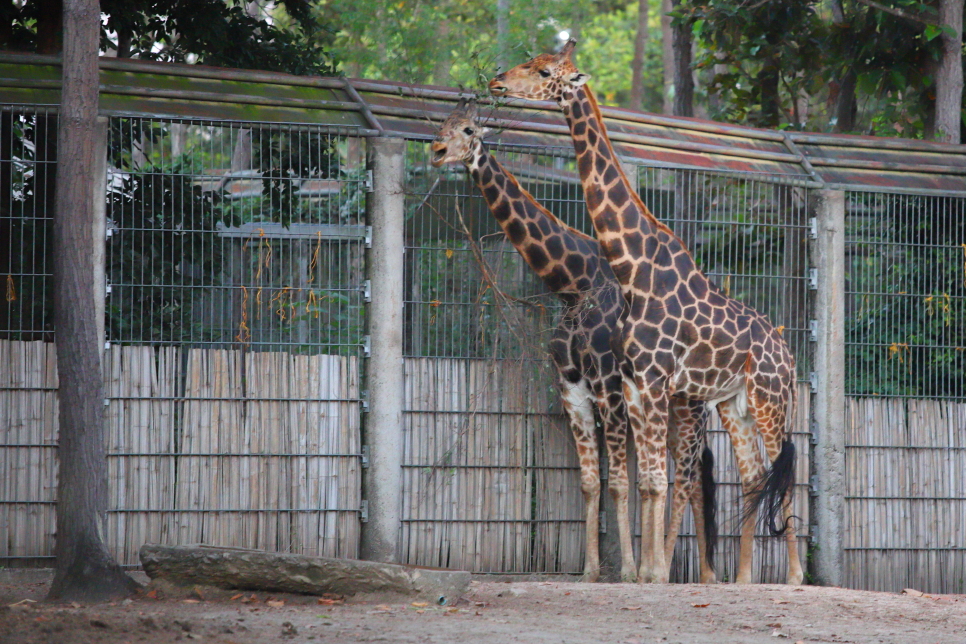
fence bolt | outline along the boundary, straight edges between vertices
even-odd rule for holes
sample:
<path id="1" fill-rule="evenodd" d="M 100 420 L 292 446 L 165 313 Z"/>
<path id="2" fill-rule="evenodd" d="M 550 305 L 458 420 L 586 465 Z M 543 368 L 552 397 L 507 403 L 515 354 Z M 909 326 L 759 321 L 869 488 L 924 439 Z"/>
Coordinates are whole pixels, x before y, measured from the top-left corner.
<path id="1" fill-rule="evenodd" d="M 363 349 L 364 357 L 368 358 L 371 357 L 371 336 L 366 334 L 363 338 L 363 343 L 362 347 Z"/>
<path id="2" fill-rule="evenodd" d="M 810 341 L 817 342 L 818 336 L 818 321 L 813 319 L 809 321 Z"/>
<path id="3" fill-rule="evenodd" d="M 364 240 L 365 248 L 372 248 L 372 226 L 365 226 L 365 238 Z"/>
<path id="4" fill-rule="evenodd" d="M 818 269 L 812 267 L 809 271 L 809 290 L 818 290 Z"/>
<path id="5" fill-rule="evenodd" d="M 371 294 L 371 280 L 368 279 L 363 281 L 362 288 L 364 301 L 368 303 L 372 301 Z"/>
<path id="6" fill-rule="evenodd" d="M 361 449 L 361 464 L 362 468 L 367 469 L 369 466 L 369 445 L 363 445 Z"/>
<path id="7" fill-rule="evenodd" d="M 809 220 L 809 230 L 808 235 L 809 239 L 814 240 L 818 238 L 818 230 L 817 217 L 810 217 Z"/>
<path id="8" fill-rule="evenodd" d="M 360 514 L 360 518 L 362 523 L 367 523 L 369 520 L 369 515 L 368 500 L 362 500 L 361 503 Z"/>
<path id="9" fill-rule="evenodd" d="M 360 401 L 361 409 L 363 413 L 369 412 L 368 390 L 362 390 L 360 393 Z"/>
<path id="10" fill-rule="evenodd" d="M 812 371 L 809 376 L 809 382 L 811 389 L 814 394 L 818 389 L 818 377 L 816 372 Z"/>
<path id="11" fill-rule="evenodd" d="M 105 288 L 105 297 L 111 295 L 112 291 L 112 286 L 113 285 L 107 284 Z"/>
<path id="12" fill-rule="evenodd" d="M 365 190 L 368 194 L 373 192 L 373 171 L 370 169 L 366 169 L 366 177 L 364 182 Z"/>

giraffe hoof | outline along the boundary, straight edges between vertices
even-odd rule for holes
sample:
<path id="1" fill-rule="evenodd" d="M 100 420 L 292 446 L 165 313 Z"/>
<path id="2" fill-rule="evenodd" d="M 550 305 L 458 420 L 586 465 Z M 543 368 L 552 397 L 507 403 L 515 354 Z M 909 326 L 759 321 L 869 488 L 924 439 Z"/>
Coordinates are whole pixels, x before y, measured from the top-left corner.
<path id="1" fill-rule="evenodd" d="M 796 586 L 802 585 L 803 581 L 803 574 L 800 570 L 799 572 L 789 574 L 786 584 Z"/>
<path id="2" fill-rule="evenodd" d="M 593 583 L 598 580 L 600 574 L 598 569 L 593 571 L 587 571 L 580 577 L 580 581 L 586 583 Z"/>
<path id="3" fill-rule="evenodd" d="M 702 584 L 716 584 L 717 582 L 716 574 L 712 572 L 713 573 L 705 574 L 701 575 L 700 582 Z"/>
<path id="4" fill-rule="evenodd" d="M 636 581 L 637 577 L 637 573 L 633 570 L 622 570 L 621 575 L 621 582 L 626 583 L 632 583 Z"/>

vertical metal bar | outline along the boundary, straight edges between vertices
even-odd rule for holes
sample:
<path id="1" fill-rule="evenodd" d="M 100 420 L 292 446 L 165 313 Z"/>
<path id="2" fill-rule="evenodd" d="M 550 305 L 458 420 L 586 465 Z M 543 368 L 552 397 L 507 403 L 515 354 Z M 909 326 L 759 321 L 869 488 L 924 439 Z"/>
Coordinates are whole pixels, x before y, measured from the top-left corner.
<path id="1" fill-rule="evenodd" d="M 845 448 L 845 347 L 844 324 L 845 320 L 844 271 L 845 192 L 824 190 L 817 193 L 818 238 L 816 242 L 816 262 L 819 268 L 816 298 L 816 314 L 818 337 L 816 345 L 815 368 L 818 378 L 818 390 L 815 397 L 815 410 L 817 441 L 813 454 L 817 496 L 815 501 L 816 515 L 814 574 L 821 584 L 838 586 L 843 582 L 844 556 Z"/>

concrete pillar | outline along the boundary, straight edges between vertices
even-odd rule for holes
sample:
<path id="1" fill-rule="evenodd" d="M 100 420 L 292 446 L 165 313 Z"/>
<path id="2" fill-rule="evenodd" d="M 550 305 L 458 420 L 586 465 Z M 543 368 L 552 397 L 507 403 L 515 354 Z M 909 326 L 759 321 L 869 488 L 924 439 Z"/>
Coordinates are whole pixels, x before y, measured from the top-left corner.
<path id="1" fill-rule="evenodd" d="M 836 190 L 818 190 L 816 194 L 817 236 L 814 255 L 817 271 L 817 291 L 815 301 L 817 332 L 815 355 L 815 371 L 817 386 L 814 402 L 815 423 L 813 429 L 816 441 L 813 455 L 815 499 L 813 573 L 819 584 L 839 586 L 844 582 L 844 512 L 846 485 L 845 474 L 845 349 L 844 319 L 845 313 L 845 258 L 844 245 L 845 223 L 845 192 Z"/>
<path id="2" fill-rule="evenodd" d="M 105 117 L 98 117 L 96 122 L 94 148 L 95 153 L 94 162 L 94 217 L 92 234 L 94 238 L 92 247 L 94 255 L 93 260 L 95 291 L 95 315 L 99 345 L 103 354 L 106 336 L 105 328 L 106 320 L 106 277 L 105 273 L 106 259 L 106 206 L 108 133 L 109 119 Z"/>
<path id="3" fill-rule="evenodd" d="M 373 190 L 367 201 L 368 222 L 372 227 L 372 243 L 368 262 L 372 301 L 369 309 L 371 356 L 368 362 L 367 377 L 370 410 L 365 423 L 364 443 L 369 448 L 369 468 L 365 470 L 364 493 L 368 503 L 369 518 L 362 528 L 361 554 L 363 559 L 384 562 L 398 562 L 402 503 L 401 499 L 403 435 L 403 272 L 404 244 L 404 140 L 380 137 L 369 139 L 368 164 L 372 172 Z"/>

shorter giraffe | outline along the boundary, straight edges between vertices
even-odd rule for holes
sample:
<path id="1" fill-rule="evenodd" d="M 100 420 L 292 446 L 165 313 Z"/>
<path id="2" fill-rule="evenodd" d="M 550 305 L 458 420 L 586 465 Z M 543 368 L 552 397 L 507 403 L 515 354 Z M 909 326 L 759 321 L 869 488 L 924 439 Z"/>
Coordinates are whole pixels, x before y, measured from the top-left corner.
<path id="1" fill-rule="evenodd" d="M 617 333 L 625 303 L 619 285 L 596 240 L 564 224 L 540 205 L 488 151 L 481 140 L 488 130 L 478 125 L 476 103 L 461 100 L 434 140 L 432 164 L 438 167 L 447 162 L 464 162 L 505 234 L 527 263 L 564 304 L 563 314 L 550 342 L 550 352 L 558 373 L 558 387 L 574 434 L 581 467 L 581 487 L 585 501 L 586 549 L 584 579 L 594 581 L 599 575 L 598 528 L 600 482 L 594 408 L 602 422 L 610 473 L 609 487 L 616 504 L 622 557 L 621 579 L 633 581 L 635 573 L 628 514 L 627 417 L 622 390 L 622 375 L 612 344 L 621 335 Z M 701 556 L 701 582 L 715 582 L 712 564 L 716 535 L 713 460 L 706 446 L 707 407 L 703 404 L 676 398 L 672 406 L 669 432 L 672 454 L 677 464 L 672 533 L 666 546 L 671 553 L 687 502 L 692 503 Z M 700 474 L 702 485 L 694 484 Z"/>

